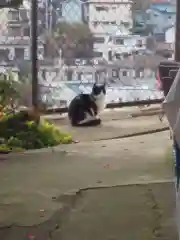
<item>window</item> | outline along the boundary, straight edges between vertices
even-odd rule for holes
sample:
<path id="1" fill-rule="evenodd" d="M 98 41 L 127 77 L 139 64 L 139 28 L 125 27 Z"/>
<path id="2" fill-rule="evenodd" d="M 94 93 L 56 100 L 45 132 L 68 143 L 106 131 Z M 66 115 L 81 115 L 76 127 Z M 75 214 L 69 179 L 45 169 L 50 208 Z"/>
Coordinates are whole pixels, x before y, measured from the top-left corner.
<path id="1" fill-rule="evenodd" d="M 129 22 L 121 21 L 121 23 L 125 26 L 123 27 L 127 28 L 131 25 L 130 24 Z"/>
<path id="2" fill-rule="evenodd" d="M 24 36 L 27 37 L 25 36 L 29 37 L 30 35 L 30 27 L 26 27 L 28 28 L 24 28 L 23 31 L 23 36 Z"/>
<path id="3" fill-rule="evenodd" d="M 10 21 L 19 21 L 20 20 L 19 11 L 18 10 L 16 11 L 10 11 L 8 16 Z"/>
<path id="4" fill-rule="evenodd" d="M 120 38 L 116 38 L 118 39 L 115 39 L 115 44 L 118 45 L 124 45 L 124 39 Z"/>
<path id="5" fill-rule="evenodd" d="M 143 45 L 143 41 L 141 40 L 137 40 L 136 46 L 138 47 L 142 47 Z"/>
<path id="6" fill-rule="evenodd" d="M 103 53 L 101 52 L 94 52 L 94 57 L 98 58 L 99 57 L 103 57 Z"/>
<path id="7" fill-rule="evenodd" d="M 108 11 L 108 7 L 102 6 L 97 6 L 95 7 L 97 12 L 98 10 L 99 12 L 102 11 Z"/>
<path id="8" fill-rule="evenodd" d="M 120 53 L 116 53 L 115 55 L 116 59 L 121 59 L 121 54 Z"/>
<path id="9" fill-rule="evenodd" d="M 105 25 L 115 25 L 116 23 L 116 21 L 102 21 L 101 23 Z"/>
<path id="10" fill-rule="evenodd" d="M 9 60 L 9 49 L 0 49 L 0 61 L 5 61 Z"/>
<path id="11" fill-rule="evenodd" d="M 105 40 L 104 37 L 95 37 L 94 39 L 94 43 L 104 43 Z"/>
<path id="12" fill-rule="evenodd" d="M 118 70 L 114 69 L 112 71 L 112 77 L 114 78 L 118 78 L 119 76 Z"/>
<path id="13" fill-rule="evenodd" d="M 128 53 L 124 53 L 123 56 L 123 58 L 127 58 L 131 55 Z"/>
<path id="14" fill-rule="evenodd" d="M 26 9 L 19 9 L 19 15 L 22 21 L 28 21 L 28 10 Z"/>
<path id="15" fill-rule="evenodd" d="M 112 51 L 108 51 L 108 60 L 111 61 L 112 61 L 113 56 L 112 55 Z"/>
<path id="16" fill-rule="evenodd" d="M 140 78 L 143 78 L 144 76 L 144 71 L 142 69 L 140 72 Z"/>
<path id="17" fill-rule="evenodd" d="M 29 48 L 25 48 L 24 51 L 24 59 L 26 60 L 30 60 L 30 57 Z"/>
<path id="18" fill-rule="evenodd" d="M 122 74 L 122 76 L 126 77 L 127 75 L 127 71 L 123 71 Z"/>
<path id="19" fill-rule="evenodd" d="M 135 75 L 136 78 L 140 78 L 140 71 L 138 70 L 136 70 Z"/>
<path id="20" fill-rule="evenodd" d="M 15 48 L 15 55 L 16 59 L 24 59 L 24 48 Z"/>
<path id="21" fill-rule="evenodd" d="M 143 69 L 138 69 L 140 70 L 136 70 L 136 75 L 135 73 L 136 78 L 143 78 L 144 77 L 144 73 Z"/>
<path id="22" fill-rule="evenodd" d="M 10 37 L 14 37 L 21 36 L 21 27 L 11 27 L 13 28 L 9 28 L 8 31 Z"/>

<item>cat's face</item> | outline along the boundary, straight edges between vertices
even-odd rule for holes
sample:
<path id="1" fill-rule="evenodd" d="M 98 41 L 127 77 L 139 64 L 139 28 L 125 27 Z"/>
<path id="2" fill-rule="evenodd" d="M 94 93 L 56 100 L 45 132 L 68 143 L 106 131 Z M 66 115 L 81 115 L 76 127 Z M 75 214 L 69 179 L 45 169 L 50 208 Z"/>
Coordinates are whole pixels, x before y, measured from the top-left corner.
<path id="1" fill-rule="evenodd" d="M 98 84 L 94 84 L 92 90 L 92 95 L 97 99 L 98 99 L 105 96 L 106 95 L 106 91 L 105 84 L 100 84 L 102 85 Z"/>

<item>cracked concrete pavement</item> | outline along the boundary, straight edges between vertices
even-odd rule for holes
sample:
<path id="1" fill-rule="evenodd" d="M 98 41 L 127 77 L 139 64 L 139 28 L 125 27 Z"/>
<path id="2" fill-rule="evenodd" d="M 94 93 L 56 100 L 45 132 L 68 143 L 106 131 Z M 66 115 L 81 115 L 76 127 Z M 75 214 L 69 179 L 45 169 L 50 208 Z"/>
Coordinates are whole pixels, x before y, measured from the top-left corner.
<path id="1" fill-rule="evenodd" d="M 7 160 L 0 162 L 0 240 L 24 240 L 28 239 L 41 240 L 117 240 L 137 240 L 141 239 L 152 240 L 178 240 L 174 218 L 175 200 L 172 165 L 166 158 L 167 151 L 171 146 L 168 131 L 159 133 L 129 138 L 92 142 L 93 134 L 88 142 L 89 133 L 98 131 L 91 129 L 79 136 L 87 140 L 76 144 L 60 146 L 53 149 L 13 155 L 9 156 Z M 142 124 L 141 129 L 146 126 Z M 152 117 L 149 122 L 153 122 Z"/>

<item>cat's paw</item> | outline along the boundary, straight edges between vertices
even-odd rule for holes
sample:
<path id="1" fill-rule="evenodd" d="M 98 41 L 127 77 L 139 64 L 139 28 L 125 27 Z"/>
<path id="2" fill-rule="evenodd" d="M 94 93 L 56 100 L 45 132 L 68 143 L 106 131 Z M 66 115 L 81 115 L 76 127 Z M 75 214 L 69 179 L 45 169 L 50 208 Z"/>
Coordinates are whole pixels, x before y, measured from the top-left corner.
<path id="1" fill-rule="evenodd" d="M 99 115 L 96 115 L 95 118 L 96 120 L 100 120 L 100 119 Z"/>

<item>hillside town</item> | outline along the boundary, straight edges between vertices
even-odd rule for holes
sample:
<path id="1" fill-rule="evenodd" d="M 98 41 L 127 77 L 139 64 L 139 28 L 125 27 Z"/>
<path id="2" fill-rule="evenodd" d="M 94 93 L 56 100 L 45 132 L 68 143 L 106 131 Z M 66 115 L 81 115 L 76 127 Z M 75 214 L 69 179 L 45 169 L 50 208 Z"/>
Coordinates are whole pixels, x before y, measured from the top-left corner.
<path id="1" fill-rule="evenodd" d="M 152 89 L 156 73 L 156 69 L 161 60 L 172 59 L 174 55 L 174 46 L 175 24 L 176 6 L 174 1 L 162 0 L 152 0 L 145 4 L 128 0 L 88 0 L 79 0 L 61 1 L 39 0 L 38 19 L 38 43 L 39 77 L 43 95 L 47 90 L 47 86 L 51 86 L 52 90 L 56 89 L 67 88 L 68 82 L 88 84 L 94 81 L 105 81 L 116 87 L 135 87 L 139 86 Z M 21 73 L 26 74 L 30 72 L 31 60 L 31 34 L 30 27 L 31 21 L 30 17 L 31 7 L 30 1 L 25 0 L 19 9 L 11 8 L 0 9 L 0 14 L 1 23 L 0 32 L 0 70 L 9 69 Z M 147 98 L 152 98 L 161 97 L 160 93 L 155 93 L 153 88 L 153 94 L 147 95 Z M 69 34 L 70 28 L 75 30 L 77 37 L 75 38 Z M 68 85 L 67 92 L 74 92 Z M 71 98 L 73 94 L 69 93 L 68 98 Z M 56 35 L 58 29 L 59 33 L 58 38 Z M 83 38 L 84 35 L 88 36 Z"/>

